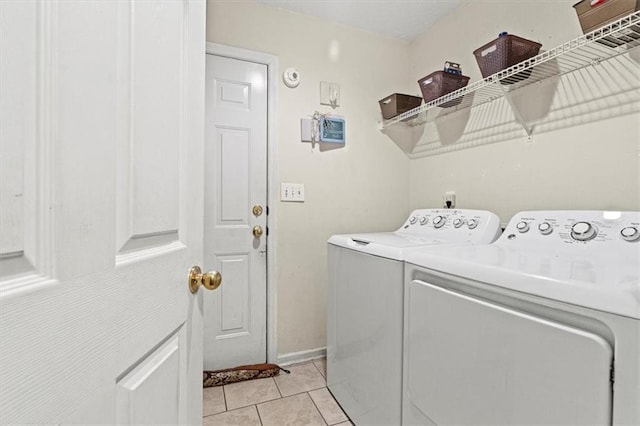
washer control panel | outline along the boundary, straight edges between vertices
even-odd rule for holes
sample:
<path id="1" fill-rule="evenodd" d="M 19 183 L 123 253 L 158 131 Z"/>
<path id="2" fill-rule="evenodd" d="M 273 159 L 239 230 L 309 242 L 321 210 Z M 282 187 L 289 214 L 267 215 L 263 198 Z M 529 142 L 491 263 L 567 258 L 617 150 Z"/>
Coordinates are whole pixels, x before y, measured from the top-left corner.
<path id="1" fill-rule="evenodd" d="M 488 211 L 459 209 L 420 209 L 413 212 L 397 232 L 403 234 L 409 234 L 429 238 L 460 241 L 492 242 L 500 235 L 501 230 L 498 216 Z"/>
<path id="2" fill-rule="evenodd" d="M 526 242 L 530 244 L 537 242 L 542 245 L 565 244 L 578 244 L 595 245 L 621 243 L 640 243 L 640 212 L 579 211 L 530 211 L 519 213 L 513 216 L 501 237 L 501 241 L 516 242 Z"/>

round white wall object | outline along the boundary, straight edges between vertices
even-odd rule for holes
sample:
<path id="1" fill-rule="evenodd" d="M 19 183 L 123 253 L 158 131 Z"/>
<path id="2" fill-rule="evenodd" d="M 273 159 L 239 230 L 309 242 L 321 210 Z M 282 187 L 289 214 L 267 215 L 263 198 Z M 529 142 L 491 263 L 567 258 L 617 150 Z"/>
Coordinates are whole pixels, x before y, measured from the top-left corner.
<path id="1" fill-rule="evenodd" d="M 294 88 L 298 86 L 300 82 L 300 73 L 294 68 L 287 68 L 283 73 L 283 81 L 287 87 L 292 88 Z"/>

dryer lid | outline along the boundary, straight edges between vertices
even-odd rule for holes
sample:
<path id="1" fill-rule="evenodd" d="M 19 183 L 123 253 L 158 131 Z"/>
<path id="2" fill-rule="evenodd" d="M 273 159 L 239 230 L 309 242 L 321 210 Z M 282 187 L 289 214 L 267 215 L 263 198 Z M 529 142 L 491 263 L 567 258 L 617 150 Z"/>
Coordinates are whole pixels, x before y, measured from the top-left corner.
<path id="1" fill-rule="evenodd" d="M 411 264 L 452 275 L 499 287 L 615 314 L 640 319 L 640 258 L 632 254 L 601 253 L 597 256 L 580 254 L 519 247 L 506 247 L 498 242 L 490 245 L 472 245 L 453 247 L 441 247 L 436 250 L 425 248 L 407 254 L 405 261 Z"/>
<path id="2" fill-rule="evenodd" d="M 414 248 L 438 244 L 443 244 L 442 240 L 426 238 L 410 234 L 400 234 L 396 232 L 387 232 L 383 233 L 372 233 L 333 235 L 327 243 L 334 245 L 370 254 L 395 260 L 404 260 L 405 251 Z"/>

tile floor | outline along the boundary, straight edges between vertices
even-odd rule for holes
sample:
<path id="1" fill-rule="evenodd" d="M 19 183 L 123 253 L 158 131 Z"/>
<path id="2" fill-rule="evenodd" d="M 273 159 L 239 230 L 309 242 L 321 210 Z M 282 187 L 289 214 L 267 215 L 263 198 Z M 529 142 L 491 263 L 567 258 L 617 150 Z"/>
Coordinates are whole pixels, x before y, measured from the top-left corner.
<path id="1" fill-rule="evenodd" d="M 323 359 L 286 367 L 292 374 L 281 373 L 273 378 L 251 380 L 218 387 L 204 388 L 203 426 L 222 425 L 255 425 L 259 426 L 310 425 L 337 425 L 344 426 L 352 424 L 326 388 L 326 363 Z"/>

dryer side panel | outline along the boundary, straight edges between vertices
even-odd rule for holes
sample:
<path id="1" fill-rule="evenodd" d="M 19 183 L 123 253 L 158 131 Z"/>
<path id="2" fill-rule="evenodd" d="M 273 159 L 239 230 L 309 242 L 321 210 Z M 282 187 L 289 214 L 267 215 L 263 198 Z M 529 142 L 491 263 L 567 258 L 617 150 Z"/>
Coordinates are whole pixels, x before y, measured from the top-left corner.
<path id="1" fill-rule="evenodd" d="M 610 369 L 613 353 L 611 345 L 598 335 L 451 291 L 419 280 L 409 282 L 408 303 L 406 381 L 403 415 L 406 424 L 553 424 L 558 425 L 611 424 L 611 400 Z"/>
<path id="2" fill-rule="evenodd" d="M 327 386 L 354 424 L 379 425 L 401 424 L 401 404 L 403 289 L 403 263 L 328 244 L 329 288 L 327 331 Z"/>

